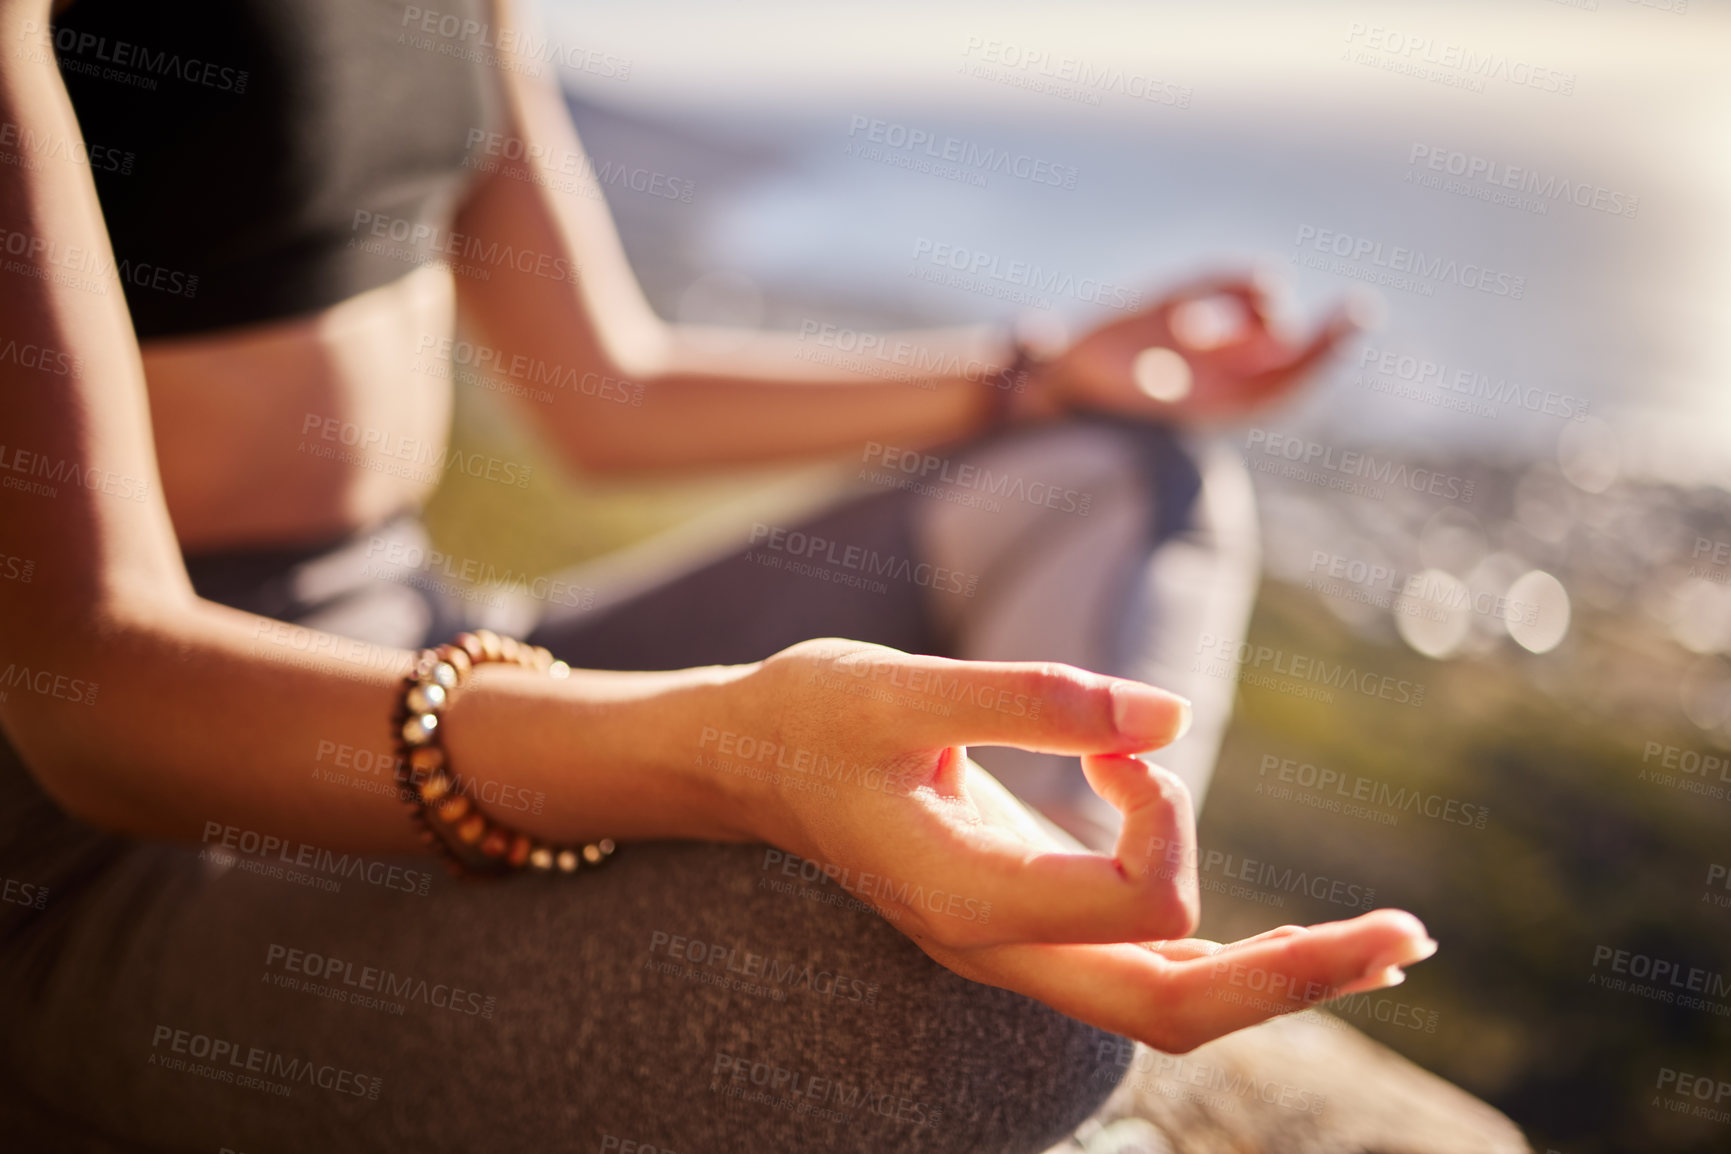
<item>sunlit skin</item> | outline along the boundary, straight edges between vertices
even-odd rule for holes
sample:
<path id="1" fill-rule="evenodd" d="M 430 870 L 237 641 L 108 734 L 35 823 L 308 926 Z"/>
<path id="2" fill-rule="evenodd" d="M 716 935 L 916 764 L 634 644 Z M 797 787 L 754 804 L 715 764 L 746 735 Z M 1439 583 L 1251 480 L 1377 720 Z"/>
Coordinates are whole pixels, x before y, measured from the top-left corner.
<path id="1" fill-rule="evenodd" d="M 74 815 L 130 834 L 195 841 L 211 819 L 333 848 L 401 852 L 418 846 L 394 798 L 308 788 L 307 764 L 321 741 L 375 749 L 411 658 L 401 651 L 344 659 L 300 632 L 197 598 L 179 551 L 357 531 L 425 497 L 425 485 L 295 451 L 308 412 L 437 443 L 449 416 L 449 386 L 412 368 L 420 341 L 453 326 L 510 352 L 634 382 L 646 398 L 637 408 L 570 393 L 522 408 L 575 467 L 591 472 L 652 470 L 815 456 L 875 440 L 912 446 L 949 442 L 978 430 L 991 405 L 986 385 L 962 375 L 914 386 L 802 361 L 794 334 L 717 334 L 661 321 L 644 302 L 601 201 L 552 192 L 524 160 L 481 180 L 455 226 L 482 239 L 565 256 L 583 270 L 577 285 L 511 272 L 458 283 L 434 267 L 310 317 L 139 347 L 117 282 L 95 295 L 42 275 L 0 276 L 0 338 L 34 342 L 77 357 L 80 374 L 47 383 L 14 363 L 0 364 L 0 424 L 10 445 L 149 483 L 140 501 L 72 485 L 53 499 L 0 489 L 10 551 L 36 561 L 37 581 L 0 583 L 4 658 L 100 683 L 98 707 L 15 692 L 0 707 L 7 732 L 45 788 Z M 444 723 L 454 764 L 548 796 L 531 832 L 560 839 L 664 837 L 766 842 L 811 859 L 991 902 L 989 921 L 967 921 L 915 908 L 879 907 L 934 959 L 969 978 L 1021 991 L 1078 1018 L 1174 1052 L 1335 993 L 1388 985 L 1435 948 L 1415 916 L 1391 909 L 1311 928 L 1287 927 L 1225 947 L 1192 939 L 1198 906 L 1192 804 L 1178 779 L 1134 756 L 1165 746 L 1184 726 L 1188 705 L 1161 690 L 1058 665 L 960 662 L 823 639 L 744 665 L 632 674 L 579 670 L 562 682 L 490 666 L 458 698 Z M 1353 330 L 1345 313 L 1299 340 L 1281 335 L 1257 281 L 1231 276 L 1183 288 L 1145 311 L 1085 333 L 1036 372 L 1024 416 L 1077 405 L 1178 422 L 1235 417 L 1284 396 Z M 1062 846 L 964 752 L 991 743 L 1080 756 L 1090 784 L 1125 815 L 1124 833 L 1109 856 Z M 109 246 L 89 170 L 58 155 L 0 178 L 0 226 L 107 255 Z M 822 796 L 703 767 L 697 755 L 712 730 L 890 769 L 895 786 Z M 1036 720 L 983 710 L 942 717 L 849 695 L 825 671 L 855 659 L 1039 697 Z M 51 57 L 0 57 L 0 118 L 26 131 L 76 140 L 77 124 Z M 500 68 L 514 133 L 550 157 L 580 148 L 557 90 L 524 69 Z M 899 334 L 932 350 L 1002 365 L 1011 356 L 1001 332 L 978 327 Z M 1138 385 L 1132 366 L 1147 347 L 1175 349 L 1192 378 L 1180 399 L 1161 402 Z M 48 0 L 0 0 L 0 37 L 17 44 L 49 20 Z M 1236 325 L 1189 326 L 1183 306 L 1215 297 L 1238 304 Z"/>
<path id="2" fill-rule="evenodd" d="M 1265 276 L 1226 276 L 1206 277 L 1181 286 L 1143 312 L 1099 327 L 1078 338 L 1050 365 L 1054 390 L 1062 399 L 1159 419 L 1188 422 L 1230 420 L 1283 397 L 1362 326 L 1367 306 L 1359 300 L 1340 307 L 1309 337 L 1295 338 L 1283 335 L 1274 310 L 1274 287 Z M 1177 352 L 1189 372 L 1180 398 L 1163 402 L 1137 386 L 1134 364 L 1138 355 L 1151 348 Z M 1200 313 L 1212 322 L 1200 325 Z"/>
<path id="3" fill-rule="evenodd" d="M 1188 725 L 1188 704 L 1155 688 L 1058 665 L 960 662 L 838 640 L 818 640 L 778 653 L 747 675 L 765 686 L 720 726 L 782 746 L 886 767 L 894 784 L 837 799 L 788 789 L 779 804 L 783 821 L 770 840 L 816 863 L 942 888 L 991 905 L 989 919 L 885 902 L 879 887 L 858 888 L 937 961 L 972 979 L 1021 991 L 1083 1020 L 1173 1053 L 1332 995 L 1397 984 L 1404 968 L 1436 950 L 1418 919 L 1402 910 L 1377 910 L 1355 919 L 1306 928 L 1290 925 L 1229 946 L 1193 938 L 1199 905 L 1194 818 L 1188 790 L 1176 776 L 1133 755 L 1166 745 Z M 968 744 L 996 744 L 1081 756 L 1088 782 L 1126 819 L 1111 855 L 1077 852 L 1054 839 L 995 778 L 965 756 Z M 981 707 L 941 717 L 851 696 L 837 670 L 900 668 L 904 685 L 931 673 L 1043 703 L 1035 720 Z"/>

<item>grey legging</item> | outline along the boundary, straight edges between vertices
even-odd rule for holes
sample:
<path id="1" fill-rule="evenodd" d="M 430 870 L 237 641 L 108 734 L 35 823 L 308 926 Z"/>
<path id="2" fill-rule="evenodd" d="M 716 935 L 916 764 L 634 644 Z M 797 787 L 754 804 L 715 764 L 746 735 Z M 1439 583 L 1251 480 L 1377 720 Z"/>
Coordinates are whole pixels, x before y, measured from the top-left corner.
<path id="1" fill-rule="evenodd" d="M 0 861 L 8 877 L 47 891 L 41 906 L 0 903 L 0 1005 L 5 1043 L 0 1122 L 32 1149 L 278 1152 L 373 1151 L 1041 1151 L 1097 1109 L 1119 1077 L 1111 1038 L 1025 998 L 956 978 L 816 869 L 766 847 L 634 843 L 595 875 L 459 884 L 417 859 L 340 858 L 292 847 L 253 857 L 204 848 L 130 842 L 80 828 L 43 797 L 7 749 L 0 763 Z M 955 656 L 1059 659 L 1166 683 L 1198 701 L 1199 731 L 1174 761 L 1200 793 L 1229 698 L 1183 676 L 1183 655 L 1201 634 L 1242 631 L 1253 559 L 1244 546 L 1241 477 L 1195 464 L 1167 433 L 1087 420 L 967 446 L 949 459 L 1009 474 L 1013 482 L 928 482 L 920 489 L 885 487 L 906 463 L 860 483 L 869 491 L 794 529 L 866 551 L 924 561 L 975 581 L 967 598 L 893 575 L 875 586 L 838 582 L 835 566 L 761 527 L 740 547 L 627 589 L 572 576 L 565 587 L 593 590 L 539 623 L 532 636 L 575 664 L 624 670 L 752 660 L 809 635 L 840 635 Z M 241 608 L 382 643 L 414 646 L 464 623 L 414 562 L 420 529 L 406 519 L 325 549 L 188 558 L 200 594 Z M 985 750 L 979 756 L 1029 800 L 1092 817 L 1075 769 Z M 359 752 L 321 754 L 308 777 L 319 788 L 385 788 L 379 769 Z M 1085 517 L 1070 497 L 1027 496 L 1032 483 L 1090 497 Z M 997 505 L 953 495 L 997 487 Z"/>

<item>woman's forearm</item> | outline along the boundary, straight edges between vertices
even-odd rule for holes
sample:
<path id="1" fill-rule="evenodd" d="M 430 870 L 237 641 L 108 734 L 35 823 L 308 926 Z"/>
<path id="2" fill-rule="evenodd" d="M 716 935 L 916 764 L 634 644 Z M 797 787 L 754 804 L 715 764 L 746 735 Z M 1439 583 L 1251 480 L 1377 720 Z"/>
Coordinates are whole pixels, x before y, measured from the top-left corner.
<path id="1" fill-rule="evenodd" d="M 1005 332 L 986 326 L 865 335 L 812 319 L 785 333 L 669 324 L 652 312 L 631 269 L 598 185 L 583 194 L 549 169 L 556 161 L 580 171 L 587 165 L 557 87 L 525 68 L 503 74 L 510 124 L 499 140 L 514 143 L 464 202 L 456 230 L 484 250 L 519 254 L 516 264 L 500 262 L 485 278 L 458 278 L 459 302 L 465 321 L 500 369 L 550 395 L 548 403 L 529 402 L 523 407 L 583 469 L 608 471 L 725 464 L 822 454 L 874 440 L 912 447 L 939 443 L 977 430 L 992 407 L 993 391 L 1015 354 Z"/>
<path id="2" fill-rule="evenodd" d="M 38 678 L 49 692 L 11 693 L 7 731 L 45 787 L 70 811 L 96 824 L 143 836 L 199 841 L 213 828 L 238 829 L 335 850 L 400 851 L 420 848 L 397 791 L 409 771 L 395 759 L 392 719 L 412 654 L 303 629 L 203 601 L 187 607 L 141 607 L 92 615 L 88 630 L 70 630 L 11 652 L 65 682 Z M 574 672 L 564 681 L 514 668 L 483 667 L 456 696 L 444 719 L 444 743 L 457 780 L 494 819 L 552 840 L 668 837 L 736 840 L 749 837 L 750 782 L 703 771 L 694 758 L 707 701 L 742 669 L 732 667 L 656 673 Z"/>
<path id="3" fill-rule="evenodd" d="M 571 404 L 565 414 L 555 414 L 557 435 L 587 468 L 612 470 L 707 466 L 824 454 L 874 441 L 916 449 L 964 436 L 981 428 L 1014 355 L 1003 332 L 985 327 L 864 334 L 813 322 L 796 331 L 726 330 L 669 325 L 653 369 L 632 383 L 633 405 Z"/>

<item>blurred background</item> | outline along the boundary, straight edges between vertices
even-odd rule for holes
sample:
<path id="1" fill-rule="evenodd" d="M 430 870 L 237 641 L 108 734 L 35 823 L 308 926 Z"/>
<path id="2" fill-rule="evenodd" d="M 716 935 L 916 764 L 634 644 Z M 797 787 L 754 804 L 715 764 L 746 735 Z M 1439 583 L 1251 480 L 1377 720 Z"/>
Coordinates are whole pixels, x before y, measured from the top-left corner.
<path id="1" fill-rule="evenodd" d="M 1120 315 L 1112 306 L 1203 271 L 1263 267 L 1280 275 L 1293 321 L 1310 324 L 1347 293 L 1375 291 L 1383 320 L 1293 400 L 1219 436 L 1254 467 L 1266 566 L 1249 642 L 1423 685 L 1418 707 L 1337 691 L 1324 700 L 1278 674 L 1246 680 L 1201 821 L 1202 848 L 1348 883 L 1422 915 L 1444 948 L 1397 989 L 1341 1008 L 1345 1020 L 1510 1113 L 1541 1152 L 1731 1150 L 1731 1098 L 1699 1106 L 1664 1071 L 1731 1084 L 1731 183 L 1731 10 L 1723 0 L 1497 0 L 1493 2 L 796 3 L 543 0 L 530 10 L 575 66 L 560 70 L 578 126 L 648 298 L 667 317 L 734 325 L 879 327 L 1047 316 L 1075 330 Z M 551 572 L 696 518 L 763 508 L 807 489 L 825 466 L 607 484 L 562 473 L 487 388 L 459 388 L 459 447 L 538 455 L 532 492 L 502 508 L 484 483 L 452 474 L 429 513 L 440 547 L 522 571 Z M 1219 886 L 1205 896 L 1204 935 L 1223 938 L 1352 912 L 1303 891 Z M 1329 487 L 1338 469 L 1282 474 L 1273 439 L 1433 470 L 1457 482 L 1441 495 L 1391 484 L 1359 494 Z M 918 139 L 962 141 L 960 159 L 932 165 Z M 939 245 L 968 252 L 965 277 L 931 259 Z M 977 163 L 990 149 L 1029 159 L 1022 172 Z"/>

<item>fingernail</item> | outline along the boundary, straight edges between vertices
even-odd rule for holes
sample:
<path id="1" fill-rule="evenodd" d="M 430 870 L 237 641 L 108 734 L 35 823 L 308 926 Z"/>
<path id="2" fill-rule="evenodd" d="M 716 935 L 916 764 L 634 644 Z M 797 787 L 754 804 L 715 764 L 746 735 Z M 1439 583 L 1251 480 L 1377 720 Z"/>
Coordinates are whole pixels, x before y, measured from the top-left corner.
<path id="1" fill-rule="evenodd" d="M 1386 989 L 1403 983 L 1406 978 L 1405 970 L 1398 966 L 1388 966 L 1371 974 L 1367 974 L 1364 982 L 1371 983 L 1367 988 L 1374 989 Z"/>
<path id="2" fill-rule="evenodd" d="M 1405 967 L 1429 958 L 1437 952 L 1438 944 L 1435 940 L 1425 937 L 1394 946 L 1381 952 L 1366 964 L 1361 977 L 1341 987 L 1337 994 L 1348 995 L 1389 988 L 1402 983 L 1406 978 Z"/>
<path id="3" fill-rule="evenodd" d="M 1439 944 L 1427 937 L 1421 941 L 1410 942 L 1387 949 L 1376 956 L 1366 965 L 1362 981 L 1367 983 L 1376 978 L 1378 983 L 1369 988 L 1380 988 L 1384 985 L 1395 985 L 1405 980 L 1404 967 L 1423 961 L 1436 953 Z M 1393 980 L 1386 980 L 1391 974 Z"/>
<path id="4" fill-rule="evenodd" d="M 1132 682 L 1118 681 L 1111 686 L 1114 724 L 1120 736 L 1138 739 L 1155 739 L 1165 742 L 1175 741 L 1190 729 L 1192 717 L 1191 703 L 1180 696 Z"/>
<path id="5" fill-rule="evenodd" d="M 1434 955 L 1438 948 L 1438 943 L 1427 937 L 1421 941 L 1404 943 L 1390 948 L 1380 953 L 1366 965 L 1364 972 L 1366 978 L 1388 970 L 1399 970 L 1403 967 L 1413 965 Z"/>
<path id="6" fill-rule="evenodd" d="M 1179 724 L 1172 738 L 1173 743 L 1184 736 L 1191 728 L 1193 721 L 1193 708 L 1188 699 L 1178 698 L 1181 709 Z"/>
<path id="7" fill-rule="evenodd" d="M 1400 984 L 1405 981 L 1406 975 L 1404 969 L 1395 965 L 1377 966 L 1373 963 L 1361 977 L 1340 987 L 1335 996 L 1345 996 L 1389 988 Z"/>

